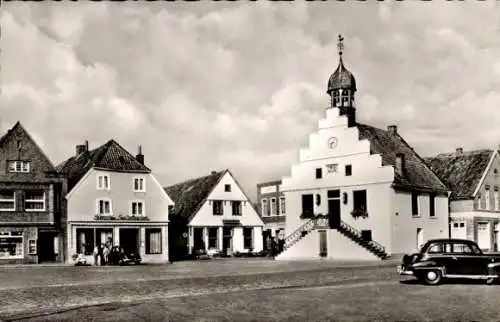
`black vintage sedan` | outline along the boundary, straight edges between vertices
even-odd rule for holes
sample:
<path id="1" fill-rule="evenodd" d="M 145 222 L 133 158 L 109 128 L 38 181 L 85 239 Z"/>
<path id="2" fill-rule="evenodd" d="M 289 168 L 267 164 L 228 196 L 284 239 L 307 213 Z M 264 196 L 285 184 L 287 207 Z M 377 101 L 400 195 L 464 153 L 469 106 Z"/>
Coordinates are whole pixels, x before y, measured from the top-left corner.
<path id="1" fill-rule="evenodd" d="M 420 281 L 429 285 L 438 285 L 445 279 L 477 279 L 486 280 L 487 284 L 491 284 L 500 278 L 500 255 L 484 254 L 475 242 L 470 240 L 458 239 L 433 239 L 426 242 L 422 247 L 420 252 L 409 255 L 403 255 L 402 264 L 398 266 L 398 273 L 402 275 L 411 275 L 416 277 Z"/>

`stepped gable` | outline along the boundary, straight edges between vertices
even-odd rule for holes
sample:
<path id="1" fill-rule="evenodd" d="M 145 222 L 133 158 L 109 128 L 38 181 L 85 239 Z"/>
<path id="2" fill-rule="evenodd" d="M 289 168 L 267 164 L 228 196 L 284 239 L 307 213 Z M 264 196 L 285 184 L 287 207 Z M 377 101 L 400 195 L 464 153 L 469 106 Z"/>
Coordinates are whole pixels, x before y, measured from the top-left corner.
<path id="1" fill-rule="evenodd" d="M 452 192 L 451 199 L 468 199 L 472 198 L 475 190 L 488 166 L 490 160 L 494 151 L 486 149 L 468 151 L 460 153 L 447 153 L 439 154 L 434 157 L 428 157 L 424 159 L 432 170 L 436 173 Z"/>
<path id="2" fill-rule="evenodd" d="M 63 162 L 56 167 L 57 171 L 65 175 L 68 179 L 68 190 L 75 186 L 82 177 L 92 168 L 122 172 L 150 173 L 152 171 L 140 162 L 113 139 L 112 139 L 103 145 L 95 149 L 89 151 L 85 151 L 78 155 L 74 156 Z"/>
<path id="3" fill-rule="evenodd" d="M 370 154 L 380 154 L 382 158 L 382 165 L 390 165 L 395 166 L 396 158 L 398 154 L 404 155 L 405 164 L 404 171 L 402 177 L 395 172 L 394 185 L 399 188 L 431 190 L 445 192 L 449 190 L 436 174 L 429 168 L 425 162 L 413 149 L 398 133 L 394 133 L 371 126 L 363 124 L 357 123 L 360 139 L 367 139 L 370 143 Z"/>
<path id="4" fill-rule="evenodd" d="M 209 195 L 228 170 L 222 170 L 224 171 L 214 172 L 209 175 L 189 180 L 170 186 L 164 188 L 167 193 L 175 203 L 172 214 L 176 216 L 180 216 L 187 219 L 188 221 L 191 220 L 207 199 Z"/>

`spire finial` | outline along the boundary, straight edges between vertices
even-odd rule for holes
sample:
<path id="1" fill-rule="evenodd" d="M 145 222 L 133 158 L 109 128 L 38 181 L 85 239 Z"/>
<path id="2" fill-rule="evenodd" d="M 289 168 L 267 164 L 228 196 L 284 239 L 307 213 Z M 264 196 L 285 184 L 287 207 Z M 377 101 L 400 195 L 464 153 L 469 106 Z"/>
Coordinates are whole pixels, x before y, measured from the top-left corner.
<path id="1" fill-rule="evenodd" d="M 339 56 L 342 57 L 343 49 L 344 49 L 343 42 L 344 39 L 340 33 L 338 36 L 338 43 L 337 45 Z"/>

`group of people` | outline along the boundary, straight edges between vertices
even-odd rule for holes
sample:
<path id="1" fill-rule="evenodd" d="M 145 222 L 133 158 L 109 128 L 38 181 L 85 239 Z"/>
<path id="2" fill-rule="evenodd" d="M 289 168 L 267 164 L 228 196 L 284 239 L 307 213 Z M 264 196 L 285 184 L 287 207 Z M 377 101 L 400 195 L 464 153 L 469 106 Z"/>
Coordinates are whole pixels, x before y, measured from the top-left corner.
<path id="1" fill-rule="evenodd" d="M 100 266 L 109 264 L 109 255 L 111 251 L 111 247 L 107 244 L 103 244 L 99 245 L 99 244 L 95 246 L 93 253 L 95 266 Z"/>
<path id="2" fill-rule="evenodd" d="M 269 235 L 266 240 L 266 244 L 267 248 L 268 256 L 273 258 L 284 250 L 285 240 L 279 237 L 277 241 L 276 241 L 275 237 Z"/>

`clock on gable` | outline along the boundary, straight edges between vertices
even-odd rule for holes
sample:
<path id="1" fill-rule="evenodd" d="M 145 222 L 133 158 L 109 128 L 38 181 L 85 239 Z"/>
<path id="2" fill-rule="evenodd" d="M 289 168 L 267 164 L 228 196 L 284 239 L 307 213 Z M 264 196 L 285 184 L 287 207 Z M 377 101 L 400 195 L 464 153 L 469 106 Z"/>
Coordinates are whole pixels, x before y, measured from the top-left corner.
<path id="1" fill-rule="evenodd" d="M 336 137 L 332 137 L 328 139 L 328 148 L 333 149 L 337 146 L 338 140 Z"/>

